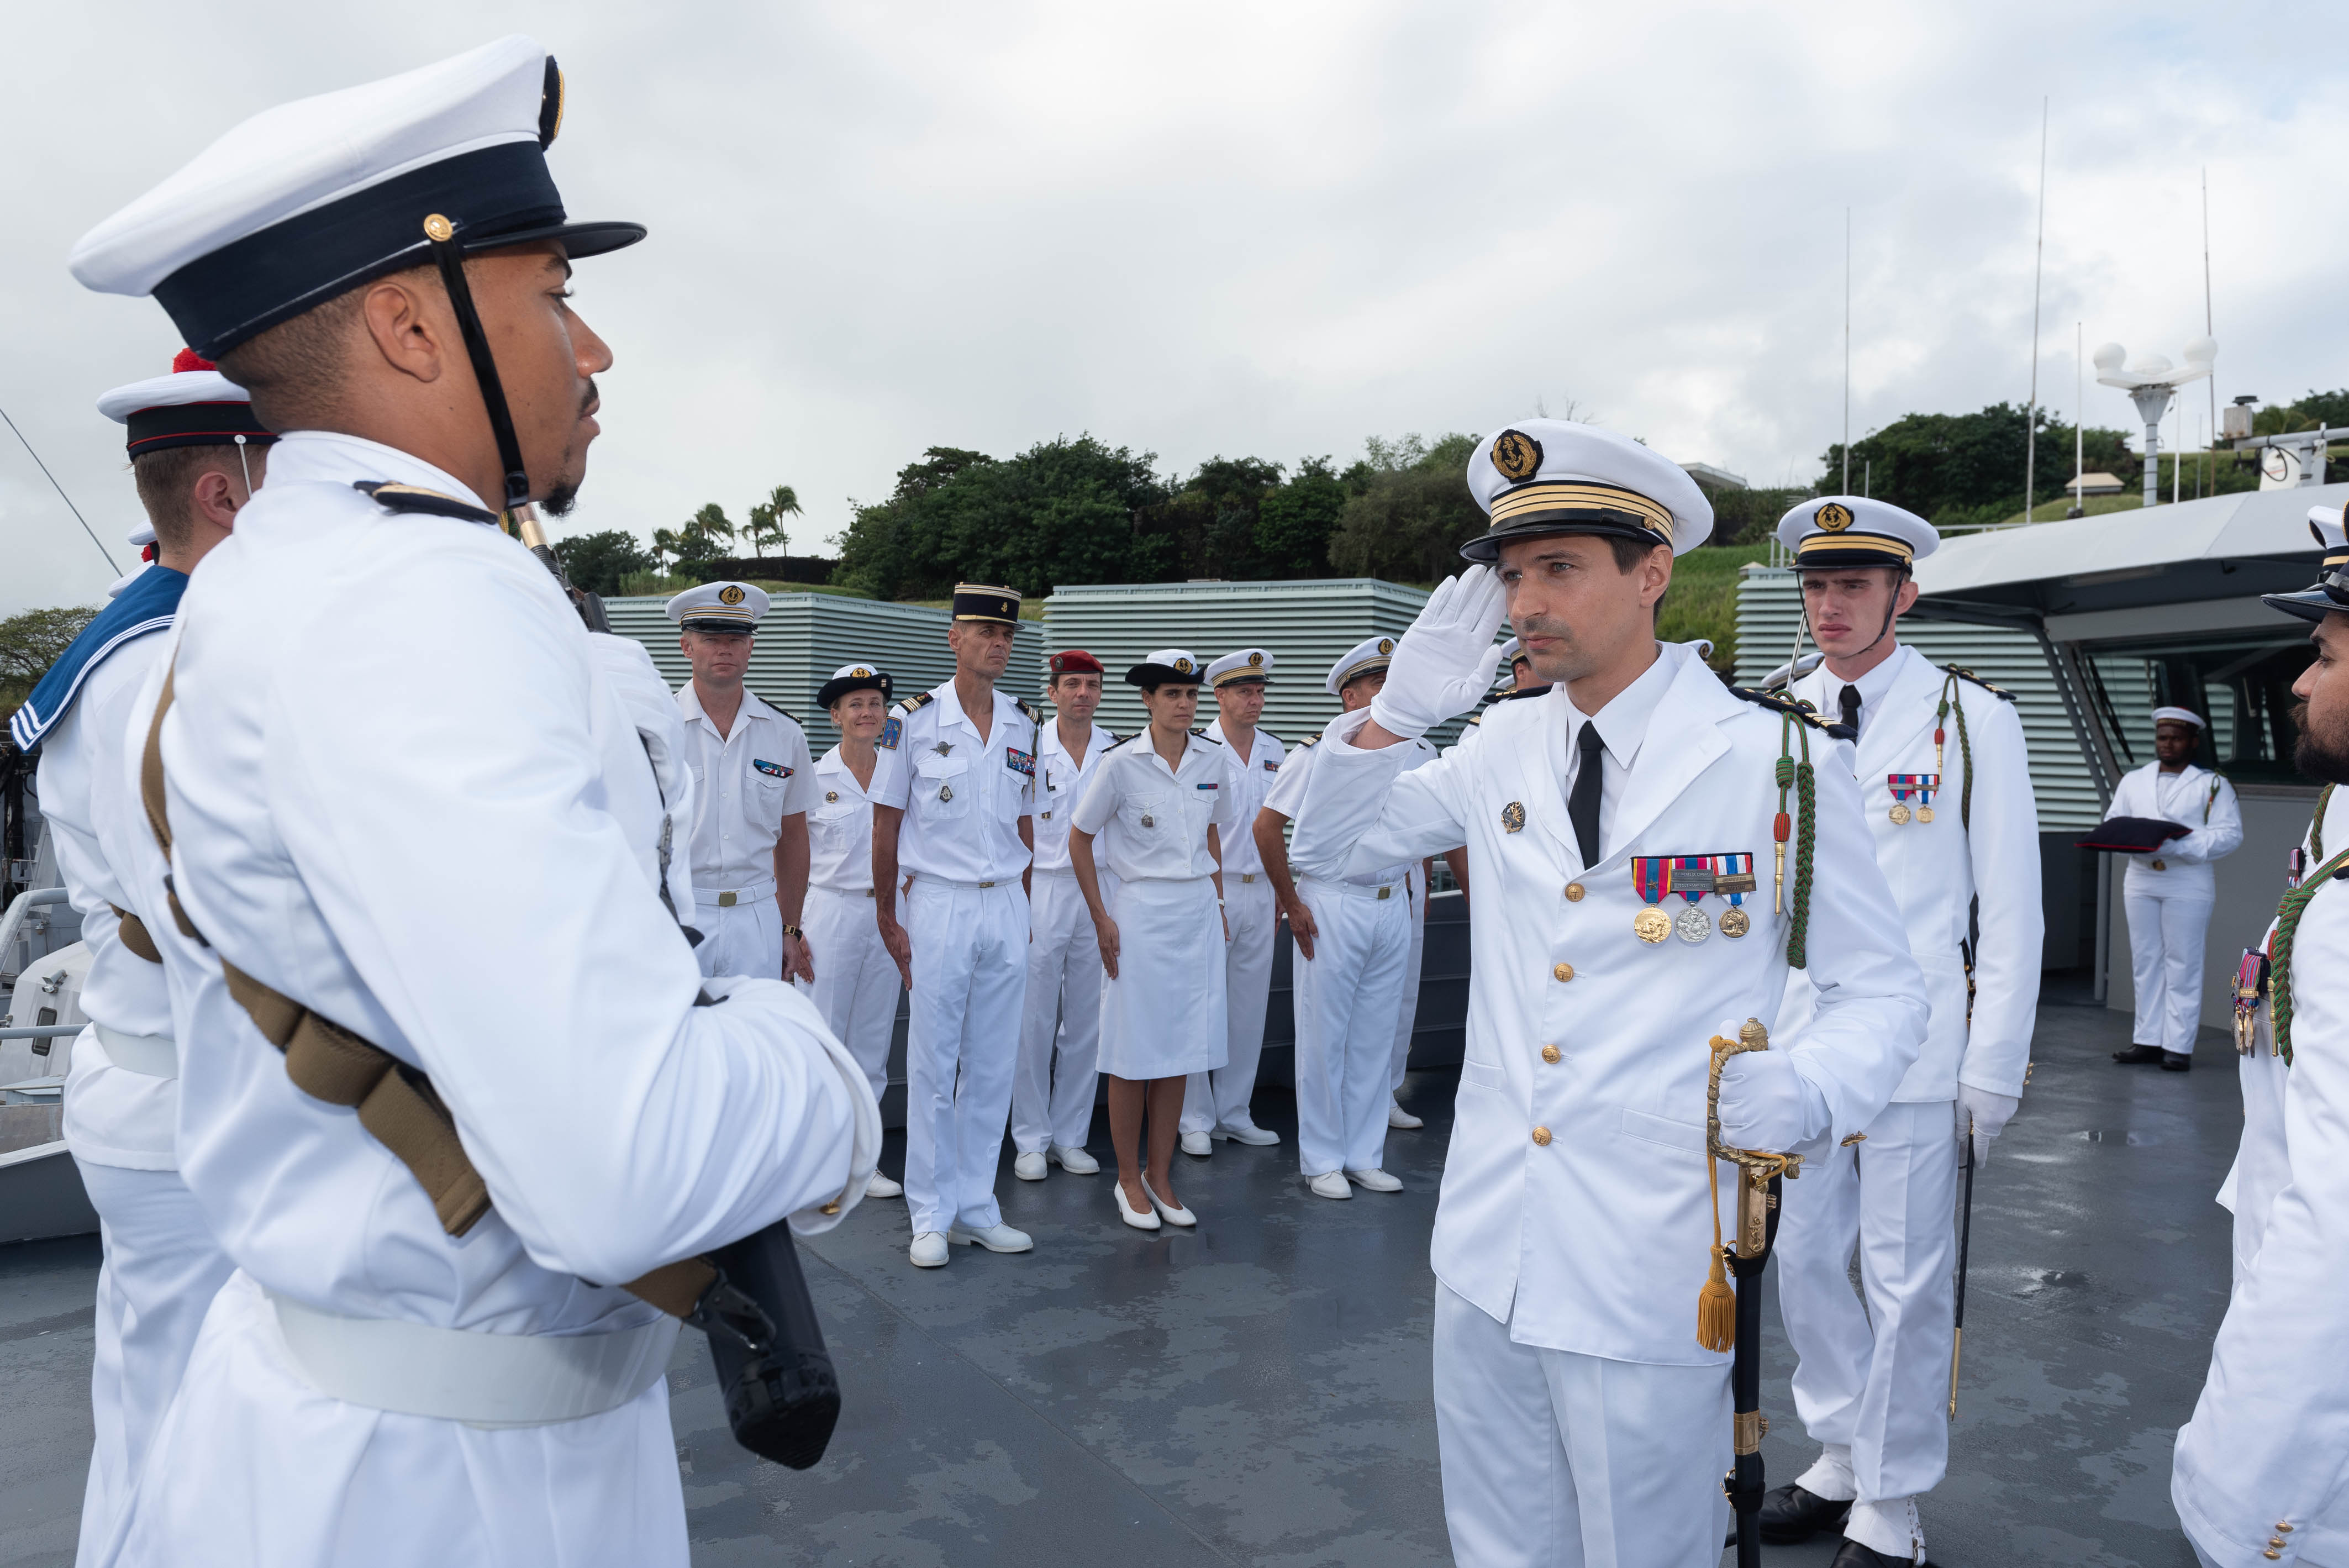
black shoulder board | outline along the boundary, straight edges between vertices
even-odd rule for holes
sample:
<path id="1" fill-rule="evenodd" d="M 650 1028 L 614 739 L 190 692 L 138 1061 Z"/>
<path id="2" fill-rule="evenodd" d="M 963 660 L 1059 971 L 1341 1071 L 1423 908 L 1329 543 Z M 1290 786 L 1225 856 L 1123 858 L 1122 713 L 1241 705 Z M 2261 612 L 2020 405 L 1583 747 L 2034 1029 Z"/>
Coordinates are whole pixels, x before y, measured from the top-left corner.
<path id="1" fill-rule="evenodd" d="M 495 526 L 498 514 L 446 494 L 416 486 L 385 482 L 356 482 L 353 487 L 366 494 L 388 512 L 440 515 Z"/>
<path id="2" fill-rule="evenodd" d="M 1123 743 L 1120 737 L 1112 730 L 1109 730 L 1107 726 L 1103 726 L 1103 731 L 1108 736 L 1110 748 L 1113 749 Z"/>
<path id="3" fill-rule="evenodd" d="M 1033 723 L 1040 724 L 1040 717 L 1039 711 L 1023 698 L 1015 698 L 1015 707 Z"/>
<path id="4" fill-rule="evenodd" d="M 760 694 L 761 700 L 781 715 L 790 720 L 795 724 L 800 724 L 800 721 L 779 702 Z"/>
<path id="5" fill-rule="evenodd" d="M 1189 732 L 1192 736 L 1206 740 L 1211 743 L 1221 745 L 1225 743 L 1206 734 L 1205 728 L 1194 728 Z"/>
<path id="6" fill-rule="evenodd" d="M 1794 716 L 1837 739 L 1856 740 L 1856 732 L 1851 727 L 1839 722 L 1829 722 L 1806 701 L 1786 697 L 1777 692 L 1741 687 L 1729 687 L 1730 693 L 1749 702 L 1783 713 Z"/>
<path id="7" fill-rule="evenodd" d="M 1953 665 L 1943 667 L 1951 673 L 1980 687 L 2011 704 L 2017 701 L 2014 694 L 1988 681 L 1968 669 Z"/>
<path id="8" fill-rule="evenodd" d="M 900 705 L 906 714 L 910 714 L 936 700 L 933 692 L 924 691 L 909 697 L 902 701 Z"/>
<path id="9" fill-rule="evenodd" d="M 1551 689 L 1550 684 L 1545 684 L 1516 690 L 1503 695 L 1495 701 L 1503 701 L 1537 698 L 1546 695 Z"/>

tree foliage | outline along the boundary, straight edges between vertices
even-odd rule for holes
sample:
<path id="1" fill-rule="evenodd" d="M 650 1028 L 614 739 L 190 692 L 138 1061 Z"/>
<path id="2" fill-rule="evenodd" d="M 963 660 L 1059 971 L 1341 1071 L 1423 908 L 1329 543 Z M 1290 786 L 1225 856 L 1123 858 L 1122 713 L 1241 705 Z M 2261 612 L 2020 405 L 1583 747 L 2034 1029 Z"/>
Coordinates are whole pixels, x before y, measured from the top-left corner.
<path id="1" fill-rule="evenodd" d="M 1903 507 L 1940 525 L 1988 523 L 2022 512 L 2026 459 L 2026 410 L 2002 401 L 1971 414 L 1909 414 L 1852 444 L 1851 488 Z M 2037 415 L 2034 503 L 2059 498 L 2073 475 L 2073 428 L 2054 423 L 2044 408 Z M 2085 470 L 2127 473 L 2134 462 L 2122 431 L 2091 427 L 2083 432 Z M 1843 446 L 1836 442 L 1823 456 L 1822 489 L 1842 488 Z"/>
<path id="2" fill-rule="evenodd" d="M 620 530 L 609 530 L 555 541 L 553 546 L 574 587 L 609 597 L 621 594 L 624 576 L 655 568 L 656 563 L 653 554 L 643 547 L 633 535 Z"/>
<path id="3" fill-rule="evenodd" d="M 749 512 L 746 532 L 754 555 L 766 553 L 764 546 L 771 541 L 775 554 L 781 554 L 789 544 L 783 517 L 802 515 L 802 508 L 793 486 L 778 484 L 770 493 L 766 500 L 751 506 Z"/>
<path id="4" fill-rule="evenodd" d="M 1341 482 L 1350 493 L 1328 549 L 1330 565 L 1341 574 L 1430 584 L 1459 569 L 1458 546 L 1485 530 L 1486 520 L 1463 478 L 1477 438 L 1454 432 L 1429 444 L 1414 433 L 1392 441 L 1373 436 L 1366 444 L 1366 456 L 1346 470 Z"/>
<path id="5" fill-rule="evenodd" d="M 0 713 L 12 713 L 28 697 L 33 687 L 99 611 L 94 607 L 62 607 L 25 611 L 0 621 Z"/>

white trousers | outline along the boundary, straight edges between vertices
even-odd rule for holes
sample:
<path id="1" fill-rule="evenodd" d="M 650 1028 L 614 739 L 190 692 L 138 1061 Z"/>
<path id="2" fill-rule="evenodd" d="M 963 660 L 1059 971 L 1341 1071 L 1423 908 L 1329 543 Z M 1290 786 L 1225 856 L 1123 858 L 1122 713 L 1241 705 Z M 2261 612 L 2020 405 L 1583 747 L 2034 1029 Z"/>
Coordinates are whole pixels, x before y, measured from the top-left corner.
<path id="1" fill-rule="evenodd" d="M 1308 877 L 1299 888 L 1317 929 L 1313 959 L 1299 956 L 1293 971 L 1296 1047 L 1296 1090 L 1301 1172 L 1310 1178 L 1339 1169 L 1382 1168 L 1396 1012 L 1410 942 L 1410 912 L 1399 885 L 1389 899 L 1361 897 L 1340 885 Z"/>
<path id="2" fill-rule="evenodd" d="M 945 1232 L 954 1224 L 986 1230 L 1002 1222 L 993 1187 L 1006 1129 L 1026 986 L 1030 921 L 1028 899 L 1016 877 L 982 889 L 917 876 L 903 902 L 912 953 L 907 1077 L 905 1184 L 914 1233 Z"/>
<path id="3" fill-rule="evenodd" d="M 887 1085 L 887 1061 L 902 984 L 895 966 L 880 938 L 873 897 L 811 885 L 804 906 L 803 925 L 816 974 L 814 983 L 794 981 L 795 988 L 805 993 L 863 1070 L 876 1103 L 882 1098 Z"/>
<path id="4" fill-rule="evenodd" d="M 698 891 L 695 927 L 702 932 L 705 940 L 695 949 L 701 973 L 707 976 L 746 976 L 781 980 L 782 972 L 782 935 L 781 912 L 770 884 L 767 890 L 731 907 L 718 906 L 715 894 Z"/>
<path id="5" fill-rule="evenodd" d="M 1947 1394 L 1952 1345 L 1954 1223 L 1959 1158 L 1951 1101 L 1889 1104 L 1855 1146 L 1838 1147 L 1785 1185 L 1775 1262 L 1784 1329 L 1799 1360 L 1792 1380 L 1797 1415 L 1827 1456 L 1802 1482 L 1819 1496 L 1871 1502 L 1915 1497 L 1931 1490 L 1945 1475 L 1948 1447 Z M 1866 1308 L 1847 1272 L 1857 1245 Z"/>
<path id="6" fill-rule="evenodd" d="M 1409 950 L 1399 998 L 1398 1019 L 1393 1045 L 1390 1090 L 1399 1091 L 1405 1077 L 1416 1015 L 1424 950 L 1428 888 L 1421 866 L 1413 865 L 1409 871 L 1411 925 Z"/>
<path id="7" fill-rule="evenodd" d="M 1266 1029 L 1278 911 L 1268 877 L 1258 872 L 1254 882 L 1241 882 L 1237 875 L 1226 874 L 1225 914 L 1231 935 L 1225 952 L 1228 1056 L 1224 1067 L 1189 1076 L 1179 1129 L 1185 1133 L 1213 1131 L 1216 1127 L 1242 1127 L 1253 1125 L 1250 1108 Z"/>
<path id="8" fill-rule="evenodd" d="M 96 1292 L 92 1407 L 95 1438 L 81 1521 L 79 1563 L 95 1562 L 131 1491 L 152 1439 L 180 1382 L 210 1303 L 234 1267 L 216 1243 L 202 1212 L 176 1170 L 131 1169 L 77 1160 L 78 1168 L 101 1223 L 103 1259 Z"/>
<path id="9" fill-rule="evenodd" d="M 1433 1386 L 1445 1513 L 1454 1562 L 1463 1568 L 1711 1568 L 1721 1562 L 1730 1508 L 1721 1484 L 1732 1460 L 1732 1400 L 1728 1366 L 1652 1366 L 1533 1347 L 1512 1341 L 1509 1329 L 1438 1282 L 1433 1336 Z"/>
<path id="10" fill-rule="evenodd" d="M 1027 956 L 1027 981 L 1011 1102 L 1011 1129 L 1015 1148 L 1021 1153 L 1042 1153 L 1050 1147 L 1082 1148 L 1087 1142 L 1095 1103 L 1103 970 L 1094 924 L 1073 870 L 1036 873 L 1031 900 L 1032 939 Z"/>
<path id="11" fill-rule="evenodd" d="M 2132 874 L 2124 883 L 2124 903 L 2129 929 L 2135 995 L 2134 1043 L 2191 1054 L 2199 1025 L 2206 936 L 2214 904 L 2212 893 L 2199 887 L 2178 894 L 2157 889 Z"/>

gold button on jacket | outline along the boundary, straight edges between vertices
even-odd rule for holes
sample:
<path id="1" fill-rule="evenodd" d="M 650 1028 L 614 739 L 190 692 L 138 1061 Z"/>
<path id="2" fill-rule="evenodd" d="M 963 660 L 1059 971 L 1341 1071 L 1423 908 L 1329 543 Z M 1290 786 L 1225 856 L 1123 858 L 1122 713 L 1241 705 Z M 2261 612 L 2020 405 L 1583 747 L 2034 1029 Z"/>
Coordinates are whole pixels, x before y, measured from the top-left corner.
<path id="1" fill-rule="evenodd" d="M 1570 964 L 1562 962 L 1555 965 L 1553 971 L 1554 978 L 1560 982 L 1570 981 L 1574 977 L 1575 971 Z"/>
<path id="2" fill-rule="evenodd" d="M 1555 1044 L 1543 1045 L 1540 1054 L 1546 1063 L 1555 1064 L 1562 1059 L 1562 1054 Z"/>
<path id="3" fill-rule="evenodd" d="M 1578 902 L 1585 897 L 1585 888 L 1578 882 L 1570 882 L 1566 886 L 1564 892 L 1566 898 L 1570 902 Z"/>
<path id="4" fill-rule="evenodd" d="M 1537 1147 L 1547 1147 L 1552 1140 L 1552 1134 L 1547 1127 L 1537 1126 L 1531 1132 L 1532 1140 Z"/>

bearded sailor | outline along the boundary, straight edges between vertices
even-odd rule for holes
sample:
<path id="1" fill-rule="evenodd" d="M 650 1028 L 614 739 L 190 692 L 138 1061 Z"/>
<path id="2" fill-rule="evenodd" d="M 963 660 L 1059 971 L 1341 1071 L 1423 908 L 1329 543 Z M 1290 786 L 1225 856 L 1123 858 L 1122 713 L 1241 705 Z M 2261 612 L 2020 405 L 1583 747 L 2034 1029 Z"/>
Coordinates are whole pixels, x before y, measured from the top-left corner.
<path id="1" fill-rule="evenodd" d="M 191 352 L 182 349 L 170 373 L 114 389 L 98 400 L 98 412 L 124 426 L 134 485 L 150 522 L 130 538 L 152 562 L 118 585 L 110 603 L 74 640 L 10 722 L 11 739 L 38 762 L 37 792 L 67 893 L 93 956 L 81 1002 L 92 1022 L 71 1044 L 63 1135 L 102 1223 L 102 1258 L 95 1303 L 92 1404 L 94 1442 L 82 1515 L 82 1561 L 92 1561 L 106 1541 L 181 1374 L 210 1302 L 233 1268 L 179 1176 L 174 1140 L 179 1064 L 165 981 L 152 944 L 131 910 L 133 877 L 119 849 L 111 855 L 100 826 L 109 806 L 135 799 L 126 760 L 129 711 L 147 671 L 162 659 L 189 572 L 228 535 L 265 474 L 269 447 L 277 440 L 255 420 L 247 394 Z"/>
<path id="2" fill-rule="evenodd" d="M 2208 929 L 2217 897 L 2214 863 L 2237 850 L 2244 836 L 2240 803 L 2230 782 L 2193 760 L 2209 729 L 2204 719 L 2190 709 L 2165 704 L 2152 711 L 2156 758 L 2121 777 L 2106 815 L 2161 821 L 2177 831 L 2148 853 L 2130 854 L 2123 880 L 2123 899 L 2131 946 L 2134 1011 L 2132 1044 L 2112 1058 L 2123 1065 L 2158 1064 L 2166 1071 L 2189 1071 L 2200 1020 Z"/>
<path id="3" fill-rule="evenodd" d="M 160 863 L 142 888 L 171 987 L 181 1068 L 178 1147 L 183 1178 L 237 1269 L 213 1300 L 107 1560 L 295 1563 L 685 1564 L 688 1552 L 665 1376 L 678 1328 L 675 1267 L 788 1217 L 826 1229 L 863 1196 L 879 1123 L 862 1071 L 780 979 L 706 982 L 650 869 L 657 844 L 622 812 L 611 757 L 647 757 L 608 658 L 543 561 L 532 501 L 560 513 L 581 483 L 607 347 L 567 305 L 570 264 L 640 240 L 636 224 L 569 223 L 543 156 L 561 119 L 562 75 L 535 41 L 514 36 L 403 76 L 264 111 L 80 241 L 69 265 L 93 289 L 159 297 L 197 352 L 216 358 L 282 439 L 265 487 L 187 590 L 136 762 Z M 424 853 L 463 878 L 419 875 Z"/>
<path id="4" fill-rule="evenodd" d="M 1776 536 L 1793 556 L 1806 623 L 1824 659 L 1791 683 L 1788 694 L 1856 732 L 1855 765 L 1876 856 L 1899 907 L 1899 927 L 1923 975 L 1930 1015 L 1923 1049 L 1883 1111 L 1851 1141 L 1810 1164 L 1785 1191 L 1777 1245 L 1778 1296 L 1786 1334 L 1800 1361 L 1792 1382 L 1797 1412 L 1821 1454 L 1799 1480 L 1769 1494 L 1760 1521 L 1764 1541 L 1788 1543 L 1841 1526 L 1836 1568 L 1868 1568 L 1924 1559 L 1917 1503 L 1946 1473 L 1956 1241 L 1954 1217 L 1962 1140 L 1980 1164 L 2020 1101 L 2035 1015 L 2043 932 L 2037 825 L 2023 728 L 2012 700 L 1962 670 L 1935 665 L 1898 639 L 1898 621 L 1918 597 L 1911 564 L 1935 550 L 1939 535 L 1926 520 L 1880 500 L 1837 495 L 1801 503 L 1782 519 Z M 1778 1033 L 1799 1039 L 1817 1002 L 1812 977 L 1793 973 Z M 1848 1280 L 1855 1246 L 1860 1260 L 1860 1296 Z"/>
<path id="5" fill-rule="evenodd" d="M 1466 845 L 1475 888 L 1469 1032 L 1433 1238 L 1435 1399 L 1447 1520 L 1458 1563 L 1682 1568 L 1719 1558 L 1733 1433 L 1728 1357 L 1696 1334 L 1715 1231 L 1705 1145 L 1711 1040 L 1728 1020 L 1775 1018 L 1790 967 L 1810 966 L 1823 1000 L 1805 1034 L 1731 1056 L 1718 1075 L 1720 1139 L 1743 1149 L 1814 1150 L 1875 1120 L 1917 1054 L 1927 1021 L 1920 977 L 1867 836 L 1847 755 L 1792 704 L 1748 700 L 1726 689 L 1689 646 L 1659 644 L 1653 620 L 1676 556 L 1710 532 L 1710 504 L 1685 472 L 1645 446 L 1588 425 L 1540 420 L 1495 432 L 1472 455 L 1467 481 L 1494 525 L 1463 548 L 1471 568 L 1438 587 L 1396 649 L 1379 696 L 1325 732 L 1301 803 L 1291 856 L 1314 876 L 1344 875 Z M 1477 744 L 1413 769 L 1405 742 L 1466 709 L 1485 691 L 1505 611 L 1550 693 L 1491 710 Z M 1780 881 L 1772 848 L 1792 848 Z"/>

